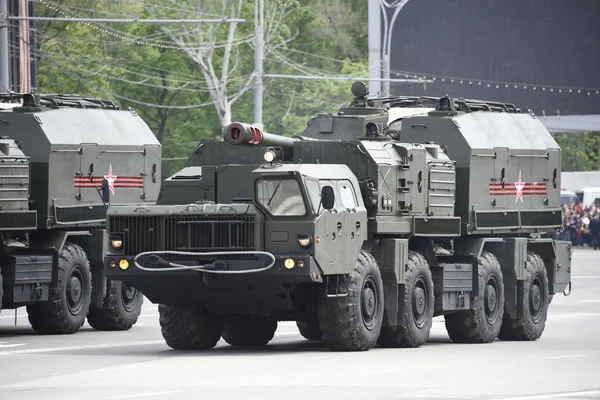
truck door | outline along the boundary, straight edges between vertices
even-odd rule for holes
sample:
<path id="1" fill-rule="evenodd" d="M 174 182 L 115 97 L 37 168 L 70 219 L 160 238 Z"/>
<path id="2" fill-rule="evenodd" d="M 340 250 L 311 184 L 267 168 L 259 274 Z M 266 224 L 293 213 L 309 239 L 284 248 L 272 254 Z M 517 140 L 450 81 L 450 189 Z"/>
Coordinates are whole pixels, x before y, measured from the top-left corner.
<path id="1" fill-rule="evenodd" d="M 321 245 L 317 247 L 319 258 L 327 264 L 327 270 L 334 274 L 342 271 L 345 259 L 344 255 L 345 245 L 345 240 L 343 232 L 344 226 L 344 212 L 339 193 L 334 182 L 327 180 L 319 180 L 320 188 L 326 186 L 330 186 L 334 189 L 335 195 L 335 204 L 332 210 L 325 210 L 321 207 L 319 212 L 316 235 L 320 240 Z"/>
<path id="2" fill-rule="evenodd" d="M 103 177 L 103 170 L 97 170 L 98 148 L 98 143 L 81 143 L 81 150 L 80 167 L 75 179 L 75 184 L 78 191 L 79 199 L 81 203 L 96 203 L 101 201 L 99 194 L 96 188 L 100 188 Z"/>
<path id="3" fill-rule="evenodd" d="M 143 180 L 143 188 L 142 199 L 146 201 L 155 202 L 158 196 L 161 182 L 161 147 L 157 145 L 144 145 L 145 152 L 144 159 L 144 168 L 142 172 Z"/>
<path id="4" fill-rule="evenodd" d="M 362 246 L 362 240 L 359 240 L 360 231 L 364 231 L 364 227 L 360 228 L 360 215 L 358 211 L 358 200 L 354 189 L 350 181 L 346 180 L 341 180 L 337 182 L 337 187 L 339 195 L 340 211 L 343 215 L 342 229 L 340 233 L 344 236 L 339 238 L 344 240 L 344 263 L 348 266 L 353 266 L 354 263 Z"/>
<path id="5" fill-rule="evenodd" d="M 556 194 L 560 194 L 561 188 L 560 182 L 561 178 L 560 174 L 555 166 L 560 165 L 560 153 L 558 149 L 547 149 L 548 155 L 546 176 L 548 180 L 546 185 L 547 187 L 546 197 L 544 197 L 548 199 L 548 207 L 555 208 L 560 207 L 560 198 Z"/>
<path id="6" fill-rule="evenodd" d="M 494 151 L 495 155 L 494 162 L 494 182 L 490 184 L 490 191 L 494 190 L 494 193 L 502 193 L 500 192 L 507 189 L 509 190 L 515 188 L 505 184 L 510 180 L 507 178 L 508 148 L 495 148 Z M 495 209 L 503 209 L 507 208 L 508 196 L 497 195 L 493 197 L 495 201 Z"/>

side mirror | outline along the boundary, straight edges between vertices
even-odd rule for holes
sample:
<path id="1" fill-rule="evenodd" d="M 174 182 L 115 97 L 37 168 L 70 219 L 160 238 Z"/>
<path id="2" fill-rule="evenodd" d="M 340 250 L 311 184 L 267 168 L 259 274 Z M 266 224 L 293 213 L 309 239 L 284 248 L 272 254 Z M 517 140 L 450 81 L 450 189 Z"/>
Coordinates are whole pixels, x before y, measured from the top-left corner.
<path id="1" fill-rule="evenodd" d="M 102 200 L 104 204 L 109 204 L 110 202 L 110 198 L 109 185 L 107 180 L 105 179 L 103 179 L 102 183 L 101 194 Z"/>
<path id="2" fill-rule="evenodd" d="M 324 186 L 321 191 L 321 202 L 323 206 L 323 208 L 327 210 L 331 210 L 334 207 L 335 203 L 335 195 L 332 187 L 330 186 Z"/>

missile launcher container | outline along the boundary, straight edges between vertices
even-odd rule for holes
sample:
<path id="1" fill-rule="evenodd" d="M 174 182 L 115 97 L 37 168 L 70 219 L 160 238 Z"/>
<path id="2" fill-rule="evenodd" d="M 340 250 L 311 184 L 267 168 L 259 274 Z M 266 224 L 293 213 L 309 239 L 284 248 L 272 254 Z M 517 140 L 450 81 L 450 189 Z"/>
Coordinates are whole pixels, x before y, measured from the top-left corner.
<path id="1" fill-rule="evenodd" d="M 351 87 L 355 99 L 336 113 L 315 115 L 299 135 L 283 136 L 268 134 L 251 125 L 236 122 L 224 128 L 222 140 L 202 140 L 189 157 L 186 167 L 163 182 L 156 205 L 112 206 L 107 213 L 107 229 L 111 239 L 123 242 L 123 247 L 106 251 L 104 266 L 109 279 L 128 281 L 158 306 L 165 343 L 175 349 L 211 349 L 222 338 L 232 346 L 261 346 L 270 342 L 280 321 L 294 321 L 305 338 L 322 341 L 332 351 L 365 351 L 378 344 L 384 347 L 419 347 L 427 341 L 434 317 L 443 316 L 450 339 L 460 343 L 488 343 L 496 340 L 536 340 L 543 334 L 549 305 L 555 293 L 570 292 L 571 242 L 554 240 L 551 235 L 561 229 L 560 189 L 561 149 L 534 114 L 504 103 L 443 97 L 369 97 L 367 87 L 359 81 Z"/>
<path id="2" fill-rule="evenodd" d="M 143 300 L 141 293 L 126 282 L 106 280 L 103 269 L 103 256 L 110 244 L 105 229 L 107 208 L 113 205 L 144 204 L 157 201 L 160 185 L 161 147 L 151 130 L 133 110 L 120 110 L 111 102 L 78 96 L 40 95 L 0 95 L 0 232 L 2 239 L 0 250 L 0 310 L 27 308 L 29 321 L 36 332 L 51 334 L 75 333 L 87 319 L 91 326 L 99 330 L 127 330 L 137 321 Z"/>

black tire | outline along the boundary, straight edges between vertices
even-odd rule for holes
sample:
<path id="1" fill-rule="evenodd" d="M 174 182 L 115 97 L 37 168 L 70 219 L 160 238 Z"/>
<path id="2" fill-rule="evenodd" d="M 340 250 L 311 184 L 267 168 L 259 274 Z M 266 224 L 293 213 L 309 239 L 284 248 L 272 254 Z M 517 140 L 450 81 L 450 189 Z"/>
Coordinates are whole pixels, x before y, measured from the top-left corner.
<path id="1" fill-rule="evenodd" d="M 263 346 L 269 343 L 273 338 L 278 325 L 278 321 L 274 320 L 248 316 L 249 317 L 234 317 L 226 320 L 223 328 L 222 335 L 223 339 L 231 346 Z"/>
<path id="2" fill-rule="evenodd" d="M 91 303 L 87 319 L 89 324 L 95 329 L 101 331 L 122 331 L 129 330 L 137 321 L 140 314 L 143 303 L 143 294 L 126 282 L 115 281 L 111 281 L 109 288 L 109 297 L 108 304 L 104 304 L 101 308 Z"/>
<path id="3" fill-rule="evenodd" d="M 321 333 L 319 327 L 318 320 L 311 320 L 309 321 L 297 321 L 296 324 L 298 328 L 300 333 L 305 339 L 309 340 L 318 341 L 322 340 Z"/>
<path id="4" fill-rule="evenodd" d="M 200 307 L 186 306 L 172 306 L 163 304 L 159 304 L 159 320 L 162 335 L 167 345 L 176 350 L 207 350 L 215 347 L 221 337 L 222 323 L 219 319 L 203 311 Z"/>
<path id="5" fill-rule="evenodd" d="M 516 319 L 511 319 L 509 315 L 505 313 L 499 336 L 500 340 L 523 341 L 533 341 L 541 337 L 545 327 L 549 302 L 548 286 L 549 288 L 547 273 L 543 260 L 538 254 L 532 252 L 528 252 L 527 258 L 525 266 L 523 300 L 524 315 L 520 318 Z"/>
<path id="6" fill-rule="evenodd" d="M 432 274 L 426 259 L 420 254 L 410 250 L 408 258 L 408 268 L 405 273 L 404 326 L 383 326 L 378 342 L 383 347 L 420 347 L 426 342 L 429 336 L 433 321 L 434 311 L 434 288 Z"/>
<path id="7" fill-rule="evenodd" d="M 50 289 L 49 301 L 27 306 L 28 318 L 30 323 L 35 331 L 42 334 L 72 334 L 78 331 L 85 322 L 90 307 L 92 287 L 91 285 L 92 279 L 89 261 L 86 254 L 80 246 L 67 242 L 58 257 L 58 281 Z"/>
<path id="8" fill-rule="evenodd" d="M 322 338 L 327 348 L 333 351 L 366 351 L 375 346 L 380 333 L 383 319 L 384 305 L 383 283 L 379 269 L 375 260 L 370 253 L 361 250 L 353 272 L 349 275 L 348 284 L 348 295 L 344 297 L 326 297 L 325 286 L 322 286 L 319 297 L 318 318 Z"/>
<path id="9" fill-rule="evenodd" d="M 492 343 L 496 338 L 500 331 L 504 309 L 504 288 L 503 277 L 500 264 L 495 256 L 487 251 L 483 251 L 479 259 L 478 274 L 479 296 L 471 299 L 471 309 L 445 315 L 445 325 L 449 336 L 455 343 Z"/>

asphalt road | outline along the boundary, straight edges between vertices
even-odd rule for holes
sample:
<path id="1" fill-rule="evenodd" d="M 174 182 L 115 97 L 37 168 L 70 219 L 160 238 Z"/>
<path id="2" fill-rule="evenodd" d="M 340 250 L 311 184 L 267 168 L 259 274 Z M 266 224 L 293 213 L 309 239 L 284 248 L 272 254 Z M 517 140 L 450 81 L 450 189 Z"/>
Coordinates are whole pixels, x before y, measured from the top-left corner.
<path id="1" fill-rule="evenodd" d="M 3 312 L 0 316 L 0 400 L 42 399 L 46 400 L 147 399 L 153 400 L 198 398 L 235 400 L 360 399 L 376 400 L 433 399 L 600 399 L 600 252 L 580 250 L 573 255 L 573 293 L 568 298 L 558 294 L 551 305 L 546 330 L 541 339 L 535 342 L 496 342 L 483 345 L 462 345 L 450 343 L 441 318 L 436 318 L 429 342 L 419 349 L 375 349 L 360 353 L 335 353 L 327 351 L 320 343 L 303 340 L 293 323 L 281 324 L 274 340 L 263 349 L 235 349 L 222 342 L 213 351 L 197 353 L 173 351 L 164 344 L 160 331 L 156 306 L 146 302 L 139 323 L 129 332 L 97 332 L 86 326 L 78 334 L 65 336 L 40 336 L 31 330 L 24 311 L 20 309 L 16 327 L 13 313 Z"/>

